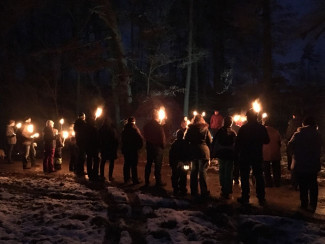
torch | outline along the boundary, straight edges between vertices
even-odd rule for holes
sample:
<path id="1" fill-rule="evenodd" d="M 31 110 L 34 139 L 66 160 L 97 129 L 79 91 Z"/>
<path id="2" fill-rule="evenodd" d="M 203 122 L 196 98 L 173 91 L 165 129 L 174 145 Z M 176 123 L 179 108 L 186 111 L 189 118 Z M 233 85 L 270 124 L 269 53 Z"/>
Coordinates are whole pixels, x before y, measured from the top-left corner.
<path id="1" fill-rule="evenodd" d="M 22 127 L 22 123 L 20 122 L 16 124 L 17 129 L 20 129 Z"/>
<path id="2" fill-rule="evenodd" d="M 62 127 L 64 123 L 64 119 L 62 117 L 59 121 L 60 125 L 60 131 L 62 131 Z"/>
<path id="3" fill-rule="evenodd" d="M 160 124 L 163 124 L 161 123 L 165 120 L 163 119 L 166 119 L 166 114 L 165 109 L 162 105 L 162 108 L 161 106 L 158 112 L 158 115 Z"/>
<path id="4" fill-rule="evenodd" d="M 261 111 L 261 104 L 257 101 L 259 100 L 256 100 L 252 103 L 252 107 L 255 112 L 258 113 Z"/>
<path id="5" fill-rule="evenodd" d="M 103 111 L 104 110 L 100 107 L 98 107 L 95 113 L 95 120 L 99 117 L 100 117 Z"/>

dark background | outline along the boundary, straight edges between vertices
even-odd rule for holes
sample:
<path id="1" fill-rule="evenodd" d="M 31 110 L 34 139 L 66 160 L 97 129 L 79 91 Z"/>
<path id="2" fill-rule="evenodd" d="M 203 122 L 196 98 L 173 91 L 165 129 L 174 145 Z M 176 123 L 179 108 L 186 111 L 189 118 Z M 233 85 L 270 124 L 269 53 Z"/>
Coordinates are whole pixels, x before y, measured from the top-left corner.
<path id="1" fill-rule="evenodd" d="M 1 0 L 0 5 L 0 49 L 1 91 L 0 102 L 2 135 L 9 118 L 20 122 L 25 116 L 30 116 L 39 130 L 43 128 L 47 119 L 53 119 L 58 127 L 58 120 L 63 116 L 68 123 L 73 123 L 78 112 L 84 111 L 90 117 L 98 105 L 105 106 L 106 115 L 121 127 L 123 119 L 135 114 L 140 128 L 153 107 L 164 105 L 167 109 L 170 131 L 175 130 L 184 114 L 184 91 L 186 80 L 190 79 L 189 110 L 207 111 L 207 121 L 215 108 L 219 109 L 223 115 L 238 113 L 247 110 L 254 99 L 259 98 L 265 111 L 269 113 L 271 121 L 283 133 L 289 119 L 294 113 L 301 116 L 312 114 L 317 118 L 321 132 L 324 127 L 324 51 L 325 3 L 319 0 L 299 1 L 252 0 L 166 0 L 162 1 L 148 0 Z M 190 63 L 188 50 L 193 50 Z"/>

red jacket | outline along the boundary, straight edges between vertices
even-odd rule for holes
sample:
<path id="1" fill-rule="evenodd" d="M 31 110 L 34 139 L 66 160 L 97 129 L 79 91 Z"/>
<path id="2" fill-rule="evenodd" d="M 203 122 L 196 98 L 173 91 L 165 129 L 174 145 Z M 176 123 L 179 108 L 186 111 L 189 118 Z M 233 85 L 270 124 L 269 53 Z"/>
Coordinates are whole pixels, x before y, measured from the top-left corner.
<path id="1" fill-rule="evenodd" d="M 279 131 L 272 127 L 268 126 L 266 126 L 266 128 L 270 141 L 268 144 L 264 144 L 263 147 L 263 160 L 266 161 L 272 161 L 281 160 L 281 154 L 280 150 L 281 146 L 281 137 Z"/>

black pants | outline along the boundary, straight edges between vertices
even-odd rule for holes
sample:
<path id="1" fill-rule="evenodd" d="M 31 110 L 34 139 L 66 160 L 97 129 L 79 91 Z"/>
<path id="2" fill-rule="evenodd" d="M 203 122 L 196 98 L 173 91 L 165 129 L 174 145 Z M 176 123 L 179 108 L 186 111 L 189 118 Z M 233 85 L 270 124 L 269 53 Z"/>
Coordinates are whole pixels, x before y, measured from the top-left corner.
<path id="1" fill-rule="evenodd" d="M 317 173 L 298 173 L 296 174 L 300 192 L 301 207 L 306 208 L 307 208 L 309 204 L 312 209 L 316 209 L 317 205 L 318 197 L 318 188 L 317 177 Z"/>
<path id="2" fill-rule="evenodd" d="M 86 148 L 82 147 L 79 146 L 78 149 L 78 157 L 75 173 L 78 175 L 84 175 L 84 165 L 86 158 Z"/>
<path id="3" fill-rule="evenodd" d="M 108 176 L 109 180 L 112 180 L 113 176 L 114 167 L 115 161 L 114 157 L 106 155 L 103 152 L 101 155 L 100 172 L 100 176 L 103 177 L 104 177 L 104 173 L 106 161 L 108 160 L 109 162 L 109 169 Z"/>
<path id="4" fill-rule="evenodd" d="M 250 189 L 249 180 L 251 168 L 253 171 L 253 175 L 255 176 L 256 184 L 256 194 L 258 199 L 260 200 L 264 200 L 265 198 L 265 186 L 263 174 L 263 162 L 262 160 L 260 161 L 249 162 L 245 161 L 246 162 L 240 162 L 240 172 L 241 180 L 242 194 L 242 198 L 246 200 L 249 200 L 250 196 Z"/>
<path id="5" fill-rule="evenodd" d="M 11 163 L 12 161 L 12 155 L 15 144 L 8 144 L 8 154 L 7 152 L 8 156 L 7 154 L 8 163 Z"/>
<path id="6" fill-rule="evenodd" d="M 137 166 L 138 162 L 138 154 L 136 153 L 134 154 L 124 154 L 124 163 L 123 170 L 124 182 L 127 182 L 130 178 L 130 172 L 131 170 L 132 178 L 132 182 L 137 184 L 138 180 Z"/>
<path id="7" fill-rule="evenodd" d="M 91 152 L 87 152 L 87 171 L 89 179 L 93 180 L 97 178 L 98 178 L 99 165 L 99 161 L 98 152 L 94 151 L 89 151 Z"/>
<path id="8" fill-rule="evenodd" d="M 264 161 L 264 170 L 265 182 L 266 186 L 280 186 L 281 176 L 281 169 L 280 160 L 276 160 L 274 161 Z M 273 177 L 271 176 L 273 173 Z M 272 170 L 272 174 L 271 172 Z"/>
<path id="9" fill-rule="evenodd" d="M 186 193 L 187 191 L 186 185 L 187 183 L 187 171 L 182 168 L 183 167 L 179 167 L 176 165 L 172 167 L 172 174 L 171 178 L 173 190 L 174 190 L 174 193 L 178 193 L 179 191 L 182 193 Z"/>
<path id="10" fill-rule="evenodd" d="M 158 185 L 162 183 L 161 180 L 161 172 L 163 156 L 163 149 L 157 146 L 152 146 L 148 147 L 147 145 L 147 162 L 145 168 L 145 181 L 146 185 L 148 185 L 150 180 L 151 169 L 153 162 L 155 165 L 154 173 L 155 177 L 156 183 Z"/>

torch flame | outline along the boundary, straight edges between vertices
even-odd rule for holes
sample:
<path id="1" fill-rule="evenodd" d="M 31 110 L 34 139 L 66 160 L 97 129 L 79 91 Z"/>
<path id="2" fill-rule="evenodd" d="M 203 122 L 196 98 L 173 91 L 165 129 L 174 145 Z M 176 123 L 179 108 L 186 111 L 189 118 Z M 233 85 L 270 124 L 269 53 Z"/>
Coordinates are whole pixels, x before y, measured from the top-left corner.
<path id="1" fill-rule="evenodd" d="M 258 113 L 261 111 L 261 104 L 257 101 L 259 100 L 256 100 L 252 103 L 252 107 L 255 112 Z"/>
<path id="2" fill-rule="evenodd" d="M 31 138 L 38 138 L 39 137 L 39 133 L 36 133 L 32 135 Z"/>
<path id="3" fill-rule="evenodd" d="M 16 124 L 16 126 L 19 130 L 22 126 L 22 123 L 20 122 Z"/>
<path id="4" fill-rule="evenodd" d="M 33 133 L 34 129 L 34 126 L 31 124 L 27 126 L 27 130 L 29 133 Z"/>
<path id="5" fill-rule="evenodd" d="M 206 112 L 203 111 L 201 115 L 203 116 L 201 117 L 205 117 L 206 116 Z"/>
<path id="6" fill-rule="evenodd" d="M 59 122 L 62 126 L 64 123 L 64 119 L 62 117 Z"/>
<path id="7" fill-rule="evenodd" d="M 159 112 L 158 110 L 158 115 L 160 123 L 166 118 L 166 114 L 165 109 L 164 107 L 160 107 Z"/>
<path id="8" fill-rule="evenodd" d="M 233 116 L 233 118 L 234 122 L 238 122 L 241 118 L 241 116 L 237 114 Z"/>
<path id="9" fill-rule="evenodd" d="M 69 135 L 68 131 L 63 131 L 62 134 L 63 138 L 66 139 L 67 139 Z"/>
<path id="10" fill-rule="evenodd" d="M 193 111 L 193 115 L 195 116 L 199 113 L 197 111 Z"/>
<path id="11" fill-rule="evenodd" d="M 95 113 L 95 119 L 96 119 L 101 116 L 101 115 L 103 111 L 104 110 L 100 107 L 98 107 Z"/>
<path id="12" fill-rule="evenodd" d="M 262 116 L 263 119 L 268 117 L 268 114 L 267 113 L 263 113 Z"/>

